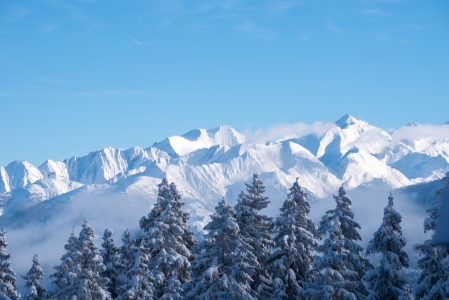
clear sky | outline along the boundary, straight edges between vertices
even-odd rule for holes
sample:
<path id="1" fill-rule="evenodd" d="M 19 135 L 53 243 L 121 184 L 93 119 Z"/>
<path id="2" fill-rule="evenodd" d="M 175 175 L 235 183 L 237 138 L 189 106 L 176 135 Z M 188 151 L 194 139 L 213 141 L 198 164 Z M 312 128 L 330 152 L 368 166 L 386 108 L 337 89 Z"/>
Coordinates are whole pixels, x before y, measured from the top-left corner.
<path id="1" fill-rule="evenodd" d="M 74 1 L 52 0 L 0 1 L 0 165 L 4 166 L 16 159 L 24 159 L 37 166 L 47 159 L 57 160 L 85 154 L 105 147 L 126 148 L 133 146 L 149 147 L 156 141 L 171 135 L 182 134 L 193 128 L 213 128 L 226 123 L 241 132 L 250 125 L 255 129 L 285 122 L 335 121 L 347 113 L 357 116 L 373 125 L 386 129 L 400 127 L 409 122 L 440 124 L 449 120 L 449 1 L 427 0 L 378 1 L 374 0 L 303 1 L 185 0 Z"/>

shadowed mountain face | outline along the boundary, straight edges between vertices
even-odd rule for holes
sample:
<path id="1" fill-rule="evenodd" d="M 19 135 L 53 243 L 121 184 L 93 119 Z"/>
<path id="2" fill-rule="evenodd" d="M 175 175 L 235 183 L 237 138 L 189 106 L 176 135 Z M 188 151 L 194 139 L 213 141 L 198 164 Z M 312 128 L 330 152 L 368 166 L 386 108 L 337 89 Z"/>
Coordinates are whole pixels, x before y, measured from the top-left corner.
<path id="1" fill-rule="evenodd" d="M 15 161 L 5 167 L 0 167 L 0 225 L 18 234 L 11 246 L 15 249 L 29 249 L 32 244 L 35 253 L 57 244 L 58 250 L 48 252 L 49 260 L 59 259 L 63 245 L 74 225 L 80 224 L 87 218 L 98 232 L 109 226 L 117 231 L 116 241 L 124 229 L 138 229 L 138 220 L 149 212 L 156 199 L 158 185 L 163 177 L 176 184 L 186 204 L 185 208 L 190 214 L 190 224 L 199 237 L 216 204 L 222 197 L 227 197 L 230 204 L 235 204 L 239 193 L 251 179 L 253 173 L 258 173 L 267 187 L 266 193 L 272 201 L 265 213 L 277 216 L 288 190 L 296 178 L 309 193 L 309 200 L 327 197 L 336 192 L 341 184 L 347 185 L 347 190 L 377 188 L 390 190 L 400 188 L 403 195 L 427 204 L 435 199 L 422 199 L 426 194 L 414 184 L 422 184 L 432 189 L 434 185 L 426 183 L 442 177 L 449 168 L 449 139 L 437 139 L 395 140 L 392 135 L 353 116 L 345 115 L 321 135 L 291 136 L 272 141 L 246 142 L 245 136 L 226 125 L 211 130 L 195 129 L 183 135 L 170 137 L 146 149 L 135 147 L 127 150 L 108 148 L 92 152 L 83 157 L 74 157 L 60 161 L 47 161 L 37 168 L 24 161 Z"/>

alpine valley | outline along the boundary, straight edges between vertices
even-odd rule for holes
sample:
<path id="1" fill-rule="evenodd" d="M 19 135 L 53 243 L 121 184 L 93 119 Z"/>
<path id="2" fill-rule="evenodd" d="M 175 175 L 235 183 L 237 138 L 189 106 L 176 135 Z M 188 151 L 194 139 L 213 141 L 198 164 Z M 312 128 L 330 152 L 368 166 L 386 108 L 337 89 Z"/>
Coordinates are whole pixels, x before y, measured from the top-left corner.
<path id="1" fill-rule="evenodd" d="M 164 177 L 176 184 L 186 204 L 184 208 L 190 215 L 189 223 L 197 239 L 201 239 L 203 226 L 208 223 L 217 203 L 224 197 L 233 205 L 239 193 L 252 178 L 253 173 L 258 173 L 266 187 L 266 195 L 272 200 L 265 213 L 276 217 L 288 191 L 296 179 L 308 192 L 308 197 L 312 207 L 311 216 L 318 223 L 321 216 L 335 205 L 330 199 L 343 183 L 353 201 L 355 218 L 362 226 L 363 247 L 367 243 L 381 222 L 388 195 L 391 190 L 398 200 L 398 209 L 404 216 L 404 233 L 414 257 L 418 257 L 418 252 L 412 246 L 425 240 L 422 224 L 427 215 L 425 209 L 436 202 L 435 192 L 444 185 L 440 180 L 449 169 L 449 138 L 398 138 L 351 115 L 345 115 L 322 134 L 290 135 L 274 141 L 260 141 L 248 140 L 245 135 L 228 126 L 222 126 L 211 130 L 194 129 L 181 136 L 172 136 L 146 149 L 135 147 L 128 150 L 108 148 L 92 152 L 83 157 L 74 157 L 60 161 L 47 160 L 38 168 L 25 161 L 15 161 L 0 169 L 0 225 L 8 230 L 9 252 L 14 254 L 12 262 L 17 273 L 23 275 L 34 252 L 40 255 L 44 270 L 49 275 L 64 251 L 63 247 L 74 225 L 79 227 L 86 218 L 99 236 L 105 228 L 112 228 L 117 243 L 126 228 L 138 235 L 139 219 L 149 212 L 156 200 L 158 185 Z M 405 126 L 421 126 L 413 122 Z"/>

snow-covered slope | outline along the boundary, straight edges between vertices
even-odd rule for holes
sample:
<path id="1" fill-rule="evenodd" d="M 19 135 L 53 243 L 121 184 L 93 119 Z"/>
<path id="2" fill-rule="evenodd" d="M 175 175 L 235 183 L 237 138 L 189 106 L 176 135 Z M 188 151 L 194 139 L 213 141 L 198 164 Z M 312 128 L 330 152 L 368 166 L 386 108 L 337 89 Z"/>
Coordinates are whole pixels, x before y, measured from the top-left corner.
<path id="1" fill-rule="evenodd" d="M 55 162 L 51 160 L 48 160 L 42 164 L 38 169 L 41 173 L 45 179 L 50 179 L 48 178 L 54 179 L 69 180 L 69 176 L 66 165 L 62 162 Z"/>
<path id="2" fill-rule="evenodd" d="M 415 182 L 428 182 L 442 177 L 449 169 L 449 138 L 435 138 L 430 137 L 426 138 L 418 138 L 414 140 L 405 139 L 401 140 L 394 140 L 389 146 L 384 148 L 376 157 L 402 173 Z"/>
<path id="3" fill-rule="evenodd" d="M 12 189 L 10 189 L 9 181 L 9 177 L 5 168 L 3 167 L 4 166 L 0 167 L 0 193 L 3 193 L 8 192 Z"/>
<path id="4" fill-rule="evenodd" d="M 57 196 L 72 191 L 84 185 L 73 181 L 47 178 L 49 179 L 41 179 L 24 187 L 15 189 L 8 193 L 0 194 L 0 201 L 4 203 L 0 210 L 1 211 L 0 215 L 6 214 L 7 215 L 33 206 L 39 203 L 53 198 Z"/>
<path id="5" fill-rule="evenodd" d="M 400 172 L 380 161 L 375 157 L 363 149 L 358 148 L 357 146 L 354 146 L 344 154 L 336 163 L 332 162 L 330 165 L 331 169 L 344 181 L 349 188 L 355 188 L 362 184 L 373 181 L 375 178 L 380 179 L 384 182 L 389 184 L 393 189 L 412 184 L 410 180 Z"/>
<path id="6" fill-rule="evenodd" d="M 106 183 L 111 180 L 116 182 L 117 178 L 122 178 L 129 175 L 142 172 L 147 164 L 159 158 L 169 159 L 170 157 L 164 152 L 154 148 L 150 148 L 145 150 L 139 147 L 134 147 L 127 150 L 119 149 L 114 149 L 110 147 L 97 151 L 93 151 L 86 156 L 82 157 L 73 157 L 62 162 L 66 167 L 68 174 L 70 180 L 86 184 Z"/>

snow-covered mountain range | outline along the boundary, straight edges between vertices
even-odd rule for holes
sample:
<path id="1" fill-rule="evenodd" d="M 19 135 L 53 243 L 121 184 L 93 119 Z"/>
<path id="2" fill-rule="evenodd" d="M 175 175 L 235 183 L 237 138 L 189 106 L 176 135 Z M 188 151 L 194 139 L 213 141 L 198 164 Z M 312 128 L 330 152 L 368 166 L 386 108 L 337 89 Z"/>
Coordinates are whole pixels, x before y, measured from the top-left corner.
<path id="1" fill-rule="evenodd" d="M 333 192 L 342 182 L 350 189 L 375 181 L 397 188 L 440 178 L 449 168 L 449 139 L 437 139 L 395 140 L 390 134 L 355 117 L 347 115 L 336 121 L 334 127 L 321 136 L 310 134 L 305 136 L 284 138 L 276 141 L 245 142 L 245 135 L 237 132 L 229 126 L 222 126 L 211 130 L 195 129 L 181 136 L 172 136 L 146 149 L 135 147 L 127 150 L 108 148 L 92 152 L 83 157 L 75 157 L 56 162 L 49 159 L 37 168 L 25 161 L 15 161 L 4 167 L 0 167 L 0 190 L 3 214 L 26 208 L 88 185 L 95 190 L 95 185 L 118 183 L 129 177 L 140 177 L 161 178 L 165 176 L 177 183 L 185 197 L 214 202 L 226 195 L 233 186 L 248 180 L 255 171 L 267 180 L 285 189 L 298 177 L 303 185 L 318 198 Z M 405 126 L 419 126 L 416 122 Z"/>
<path id="2" fill-rule="evenodd" d="M 137 228 L 140 217 L 148 213 L 156 198 L 157 186 L 163 177 L 176 183 L 186 203 L 186 209 L 191 215 L 190 223 L 198 234 L 206 223 L 216 203 L 224 196 L 234 204 L 245 182 L 249 182 L 253 173 L 258 173 L 265 184 L 272 203 L 267 213 L 276 215 L 289 188 L 296 179 L 310 192 L 311 198 L 323 198 L 336 192 L 341 184 L 345 184 L 348 190 L 363 187 L 378 186 L 409 191 L 404 187 L 426 184 L 442 177 L 449 169 L 449 138 L 434 138 L 398 139 L 392 134 L 350 115 L 345 115 L 323 134 L 310 134 L 303 136 L 289 136 L 273 141 L 247 141 L 246 137 L 229 126 L 222 126 L 211 130 L 195 129 L 181 136 L 172 136 L 146 149 L 135 147 L 127 150 L 108 148 L 92 152 L 83 157 L 74 157 L 60 161 L 48 160 L 37 168 L 25 161 L 15 161 L 4 167 L 0 167 L 0 225 L 22 233 L 15 241 L 20 245 L 33 245 L 36 253 L 40 249 L 54 259 L 52 251 L 48 251 L 48 245 L 56 242 L 60 244 L 56 253 L 62 253 L 62 246 L 73 225 L 81 224 L 82 220 L 89 219 L 95 228 L 111 227 L 120 232 L 127 228 Z M 411 195 L 418 194 L 415 190 L 409 190 Z M 421 126 L 416 123 L 405 126 Z"/>

